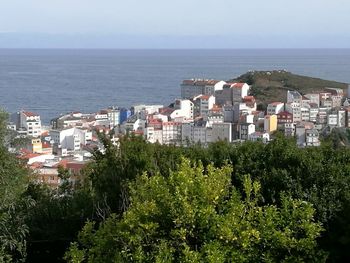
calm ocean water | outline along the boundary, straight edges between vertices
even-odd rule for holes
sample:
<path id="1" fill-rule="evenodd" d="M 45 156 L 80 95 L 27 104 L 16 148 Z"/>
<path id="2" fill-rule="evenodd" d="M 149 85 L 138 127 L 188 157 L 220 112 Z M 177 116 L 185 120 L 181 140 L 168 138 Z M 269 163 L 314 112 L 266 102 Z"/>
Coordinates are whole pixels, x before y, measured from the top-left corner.
<path id="1" fill-rule="evenodd" d="M 308 50 L 267 49 L 255 50 L 126 50 L 51 50 L 0 49 L 0 106 L 11 113 L 23 109 L 34 111 L 41 114 L 43 121 L 48 123 L 50 119 L 62 113 L 77 110 L 88 112 L 94 112 L 101 108 L 112 105 L 129 107 L 139 103 L 154 103 L 167 105 L 180 95 L 180 84 L 183 79 L 196 77 L 200 78 L 229 79 L 244 73 L 249 70 L 263 70 L 284 69 L 299 74 L 350 83 L 350 49 Z"/>

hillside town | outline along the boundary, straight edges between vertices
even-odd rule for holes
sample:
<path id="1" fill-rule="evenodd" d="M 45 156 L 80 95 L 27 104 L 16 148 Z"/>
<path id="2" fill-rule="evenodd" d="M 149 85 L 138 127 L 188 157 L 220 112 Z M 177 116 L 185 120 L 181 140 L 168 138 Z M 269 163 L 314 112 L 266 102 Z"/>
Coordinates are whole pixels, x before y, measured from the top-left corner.
<path id="1" fill-rule="evenodd" d="M 55 187 L 59 186 L 58 166 L 68 169 L 72 175 L 72 180 L 79 179 L 80 171 L 91 158 L 93 149 L 99 149 L 103 151 L 103 146 L 99 140 L 99 133 L 109 135 L 116 146 L 121 135 L 132 134 L 144 137 L 148 142 L 180 146 L 187 146 L 194 143 L 199 143 L 205 147 L 210 143 L 222 140 L 232 143 L 239 143 L 245 141 L 259 141 L 266 143 L 272 140 L 275 132 L 280 131 L 286 136 L 294 136 L 299 147 L 320 146 L 320 135 L 336 127 L 343 128 L 350 128 L 350 85 L 346 95 L 342 89 L 330 88 L 325 87 L 321 93 L 301 94 L 294 90 L 286 90 L 286 101 L 275 101 L 268 104 L 266 109 L 258 109 L 256 98 L 250 92 L 250 86 L 246 83 L 226 82 L 221 80 L 203 79 L 188 79 L 181 83 L 181 98 L 174 100 L 169 106 L 157 105 L 134 105 L 131 109 L 112 107 L 93 113 L 72 112 L 52 119 L 49 126 L 44 126 L 39 115 L 35 113 L 22 110 L 11 115 L 7 128 L 16 134 L 16 138 L 25 139 L 19 146 L 13 146 L 9 149 L 18 155 L 34 172 L 35 179 L 39 182 Z"/>

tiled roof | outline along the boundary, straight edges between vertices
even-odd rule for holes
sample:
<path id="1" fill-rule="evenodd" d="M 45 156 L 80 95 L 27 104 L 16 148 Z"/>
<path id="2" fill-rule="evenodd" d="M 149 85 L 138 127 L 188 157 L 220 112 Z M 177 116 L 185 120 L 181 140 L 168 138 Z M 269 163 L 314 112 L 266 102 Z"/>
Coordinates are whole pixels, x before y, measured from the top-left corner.
<path id="1" fill-rule="evenodd" d="M 191 79 L 189 80 L 183 80 L 183 83 L 181 84 L 188 85 L 202 86 L 209 85 L 214 85 L 219 82 L 219 80 L 207 79 Z"/>
<path id="2" fill-rule="evenodd" d="M 232 86 L 236 88 L 241 88 L 247 83 L 234 83 Z"/>
<path id="3" fill-rule="evenodd" d="M 244 102 L 255 102 L 255 97 L 253 96 L 245 96 L 243 99 Z"/>
<path id="4" fill-rule="evenodd" d="M 28 117 L 32 117 L 39 116 L 38 114 L 31 112 L 27 111 L 23 111 L 23 114 Z"/>
<path id="5" fill-rule="evenodd" d="M 207 100 L 211 97 L 208 95 L 201 95 L 199 98 L 203 100 Z"/>
<path id="6" fill-rule="evenodd" d="M 273 103 L 269 103 L 268 105 L 277 106 L 284 103 L 280 102 L 271 102 Z"/>

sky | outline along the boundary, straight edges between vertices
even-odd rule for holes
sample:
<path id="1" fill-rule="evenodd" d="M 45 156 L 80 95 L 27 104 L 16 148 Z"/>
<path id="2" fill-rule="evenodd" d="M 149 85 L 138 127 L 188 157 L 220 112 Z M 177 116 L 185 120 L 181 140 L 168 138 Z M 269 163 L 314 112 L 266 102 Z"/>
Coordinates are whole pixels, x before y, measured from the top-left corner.
<path id="1" fill-rule="evenodd" d="M 0 0 L 0 47 L 27 47 L 118 48 L 274 48 L 350 48 L 350 0 L 247 0 L 243 1 L 229 0 L 121 0 Z"/>

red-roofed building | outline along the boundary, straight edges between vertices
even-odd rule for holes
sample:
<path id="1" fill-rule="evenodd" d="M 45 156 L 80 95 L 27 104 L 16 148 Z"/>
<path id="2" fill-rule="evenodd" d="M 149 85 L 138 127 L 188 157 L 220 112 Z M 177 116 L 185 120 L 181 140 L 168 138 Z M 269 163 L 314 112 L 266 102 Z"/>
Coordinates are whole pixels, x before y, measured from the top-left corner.
<path id="1" fill-rule="evenodd" d="M 184 80 L 181 85 L 181 98 L 184 99 L 191 99 L 201 94 L 206 95 L 214 95 L 215 91 L 223 88 L 222 87 L 225 83 L 226 82 L 217 80 L 199 79 L 192 79 L 190 80 Z"/>
<path id="2" fill-rule="evenodd" d="M 19 114 L 19 129 L 25 130 L 27 136 L 38 137 L 41 135 L 41 120 L 39 115 L 35 113 L 26 111 L 20 111 Z"/>
<path id="3" fill-rule="evenodd" d="M 18 158 L 23 160 L 27 163 L 26 164 L 30 165 L 36 162 L 40 162 L 42 163 L 46 161 L 47 160 L 51 160 L 55 158 L 55 156 L 51 154 L 45 154 L 33 153 L 25 149 L 21 149 L 20 153 L 18 156 Z"/>
<path id="4" fill-rule="evenodd" d="M 205 118 L 208 116 L 209 112 L 213 107 L 215 104 L 215 97 L 212 95 L 200 95 L 194 99 L 195 114 L 195 118 L 196 117 L 200 116 Z"/>
<path id="5" fill-rule="evenodd" d="M 228 105 L 227 106 L 231 105 L 231 106 L 235 104 L 235 102 L 241 102 L 244 97 L 248 96 L 249 89 L 249 85 L 246 83 L 227 83 L 223 85 L 223 89 L 215 91 L 215 93 L 216 103 L 222 106 Z"/>
<path id="6" fill-rule="evenodd" d="M 180 145 L 182 141 L 181 133 L 182 127 L 182 123 L 178 122 L 174 122 L 172 121 L 170 122 L 163 122 L 163 126 L 162 141 L 163 144 L 168 144 Z"/>
<path id="7" fill-rule="evenodd" d="M 222 112 L 222 107 L 216 104 L 215 103 L 210 111 L 211 112 L 215 113 L 219 113 Z"/>
<path id="8" fill-rule="evenodd" d="M 280 112 L 284 111 L 284 103 L 280 102 L 271 102 L 273 103 L 269 103 L 267 107 L 267 115 L 271 115 L 280 113 Z"/>
<path id="9" fill-rule="evenodd" d="M 285 111 L 283 111 L 277 114 L 277 121 L 279 126 L 283 126 L 286 123 L 293 123 L 293 114 L 289 112 Z"/>
<path id="10" fill-rule="evenodd" d="M 32 112 L 26 111 L 21 112 L 24 114 L 22 115 L 25 115 L 27 117 L 41 117 L 37 114 Z"/>

